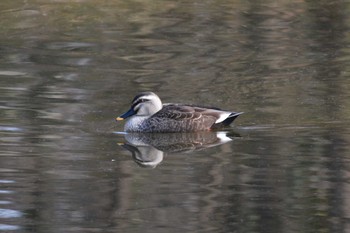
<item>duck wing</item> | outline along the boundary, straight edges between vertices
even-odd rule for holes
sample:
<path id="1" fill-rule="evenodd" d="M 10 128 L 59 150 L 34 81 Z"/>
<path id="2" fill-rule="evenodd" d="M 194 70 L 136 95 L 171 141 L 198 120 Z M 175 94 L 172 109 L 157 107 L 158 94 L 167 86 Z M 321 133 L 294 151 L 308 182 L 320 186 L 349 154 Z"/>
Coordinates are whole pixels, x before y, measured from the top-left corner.
<path id="1" fill-rule="evenodd" d="M 190 132 L 208 130 L 221 128 L 229 125 L 240 113 L 237 113 L 226 111 L 221 110 L 217 108 L 211 108 L 199 106 L 192 105 L 174 104 L 164 104 L 162 109 L 150 117 L 147 121 L 148 126 L 152 131 L 157 132 Z"/>
<path id="2" fill-rule="evenodd" d="M 200 107 L 188 105 L 172 104 L 165 104 L 162 109 L 152 116 L 152 117 L 173 119 L 179 121 L 190 120 L 194 121 L 199 120 L 202 118 L 207 118 L 213 122 L 215 122 L 216 121 L 214 116 L 209 115 L 205 114 L 206 109 Z"/>
<path id="3" fill-rule="evenodd" d="M 182 132 L 197 131 L 208 130 L 214 125 L 216 121 L 216 117 L 211 114 L 207 114 L 207 109 L 195 106 L 176 104 L 168 104 L 163 106 L 163 108 L 155 114 L 148 120 L 151 122 L 157 121 L 158 123 L 167 124 L 167 127 L 172 131 Z"/>

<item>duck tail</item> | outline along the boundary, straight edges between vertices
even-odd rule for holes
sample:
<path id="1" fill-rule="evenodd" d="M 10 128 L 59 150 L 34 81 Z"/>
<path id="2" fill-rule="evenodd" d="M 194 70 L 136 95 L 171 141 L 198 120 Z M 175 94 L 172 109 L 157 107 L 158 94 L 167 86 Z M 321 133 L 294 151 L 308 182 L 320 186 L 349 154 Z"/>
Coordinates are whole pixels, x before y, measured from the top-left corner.
<path id="1" fill-rule="evenodd" d="M 244 113 L 245 112 L 234 112 L 232 113 L 222 122 L 223 126 L 227 126 L 231 124 L 238 116 Z"/>
<path id="2" fill-rule="evenodd" d="M 240 115 L 244 113 L 245 112 L 232 112 L 225 120 L 219 123 L 215 124 L 210 128 L 212 129 L 216 129 L 228 126 Z"/>

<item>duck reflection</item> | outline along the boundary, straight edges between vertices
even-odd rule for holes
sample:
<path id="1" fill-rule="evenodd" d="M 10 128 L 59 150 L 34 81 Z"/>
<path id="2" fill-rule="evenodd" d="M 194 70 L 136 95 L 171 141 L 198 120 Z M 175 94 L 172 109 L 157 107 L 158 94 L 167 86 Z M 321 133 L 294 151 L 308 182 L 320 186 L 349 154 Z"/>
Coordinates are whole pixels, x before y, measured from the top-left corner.
<path id="1" fill-rule="evenodd" d="M 198 132 L 194 133 L 154 133 L 129 133 L 124 135 L 126 142 L 118 144 L 132 153 L 133 160 L 141 167 L 154 168 L 160 163 L 162 162 L 165 153 L 188 152 L 214 147 L 232 141 L 234 137 L 239 137 L 239 135 L 225 132 Z"/>

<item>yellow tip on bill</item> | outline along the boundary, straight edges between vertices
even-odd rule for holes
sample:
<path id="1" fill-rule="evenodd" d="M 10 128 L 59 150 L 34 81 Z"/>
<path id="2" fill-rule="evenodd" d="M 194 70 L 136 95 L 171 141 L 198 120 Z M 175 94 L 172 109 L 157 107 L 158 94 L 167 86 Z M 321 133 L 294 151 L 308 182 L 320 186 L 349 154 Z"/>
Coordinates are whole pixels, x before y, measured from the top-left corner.
<path id="1" fill-rule="evenodd" d="M 118 117 L 114 119 L 118 120 L 116 121 L 120 121 L 125 119 L 124 118 Z"/>

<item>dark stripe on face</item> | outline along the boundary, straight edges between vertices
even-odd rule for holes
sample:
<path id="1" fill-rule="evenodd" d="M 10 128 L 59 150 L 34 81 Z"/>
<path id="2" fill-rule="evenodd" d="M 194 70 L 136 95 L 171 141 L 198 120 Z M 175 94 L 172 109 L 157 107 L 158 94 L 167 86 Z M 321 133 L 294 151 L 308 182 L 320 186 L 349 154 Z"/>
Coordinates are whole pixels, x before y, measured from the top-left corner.
<path id="1" fill-rule="evenodd" d="M 136 101 L 138 99 L 144 96 L 149 96 L 153 94 L 154 93 L 148 92 L 143 92 L 135 96 L 133 100 L 132 99 L 132 103 Z"/>
<path id="2" fill-rule="evenodd" d="M 138 98 L 140 99 L 134 98 L 132 106 L 132 107 L 134 110 L 136 106 L 141 103 L 151 101 L 148 99 L 143 99 L 142 97 Z"/>
<path id="3" fill-rule="evenodd" d="M 133 100 L 132 99 L 132 103 L 133 103 L 137 100 L 143 96 L 144 96 L 144 94 L 140 94 L 136 96 L 135 96 Z"/>
<path id="4" fill-rule="evenodd" d="M 142 92 L 133 98 L 135 99 L 132 100 L 132 104 L 133 103 L 138 99 L 143 97 L 144 96 L 154 96 L 154 93 L 153 92 L 149 92 L 145 91 L 146 92 Z"/>

